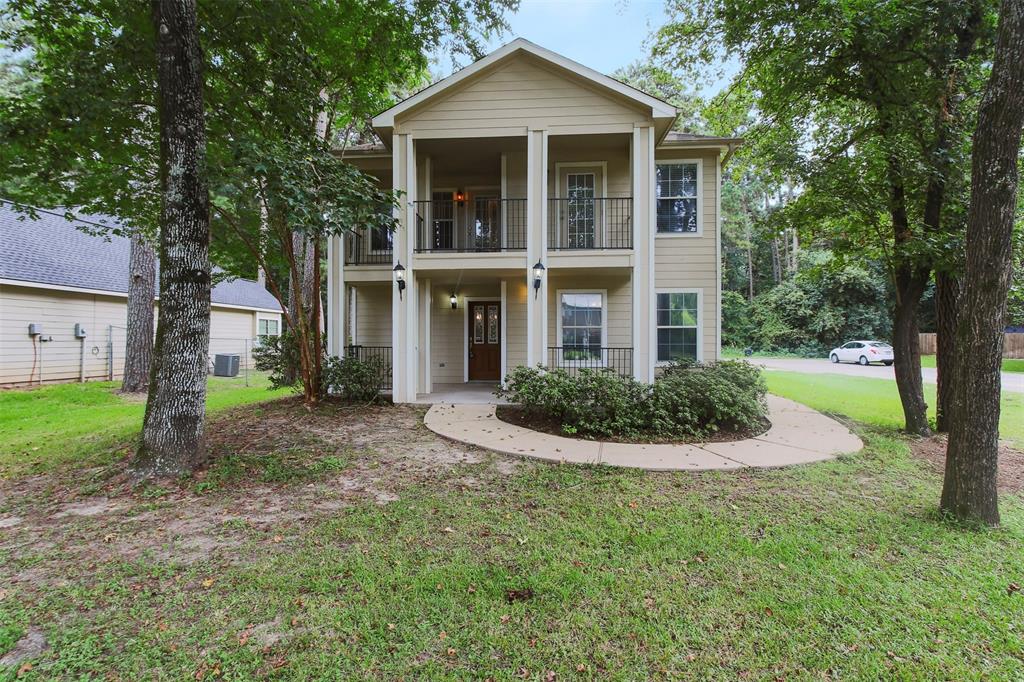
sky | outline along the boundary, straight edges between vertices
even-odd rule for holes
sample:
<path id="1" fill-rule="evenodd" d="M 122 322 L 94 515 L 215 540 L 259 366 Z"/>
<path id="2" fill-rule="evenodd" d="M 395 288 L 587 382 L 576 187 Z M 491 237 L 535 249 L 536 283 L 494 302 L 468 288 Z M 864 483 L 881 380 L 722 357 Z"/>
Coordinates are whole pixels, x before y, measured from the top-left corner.
<path id="1" fill-rule="evenodd" d="M 607 75 L 636 61 L 645 61 L 650 53 L 651 35 L 667 21 L 664 2 L 651 0 L 521 0 L 519 11 L 507 17 L 510 28 L 504 35 L 493 38 L 485 47 L 488 53 L 519 36 Z M 694 90 L 705 96 L 713 95 L 720 90 L 737 70 L 737 65 L 730 65 L 720 78 L 711 83 L 694 84 Z M 437 65 L 431 69 L 436 76 L 445 77 L 471 61 L 463 55 L 456 64 L 448 54 L 437 58 Z"/>
<path id="2" fill-rule="evenodd" d="M 519 36 L 608 75 L 634 61 L 643 60 L 650 51 L 646 45 L 653 31 L 660 27 L 665 21 L 664 3 L 647 0 L 522 0 L 518 12 L 508 17 L 511 30 L 504 35 L 493 39 L 487 47 L 489 52 Z M 439 69 L 444 76 L 454 71 L 451 59 L 441 59 Z M 468 58 L 462 57 L 462 66 L 466 65 Z"/>

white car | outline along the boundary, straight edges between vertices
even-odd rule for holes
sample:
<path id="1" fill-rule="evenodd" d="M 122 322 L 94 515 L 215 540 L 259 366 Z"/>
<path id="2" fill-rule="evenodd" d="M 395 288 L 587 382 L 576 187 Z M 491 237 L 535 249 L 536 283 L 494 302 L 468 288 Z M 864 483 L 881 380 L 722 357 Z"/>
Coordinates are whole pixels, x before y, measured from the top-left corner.
<path id="1" fill-rule="evenodd" d="M 854 362 L 865 366 L 875 362 L 880 362 L 887 366 L 891 366 L 894 361 L 893 347 L 885 342 L 866 340 L 858 340 L 849 342 L 831 351 L 829 356 L 832 363 L 847 362 Z"/>

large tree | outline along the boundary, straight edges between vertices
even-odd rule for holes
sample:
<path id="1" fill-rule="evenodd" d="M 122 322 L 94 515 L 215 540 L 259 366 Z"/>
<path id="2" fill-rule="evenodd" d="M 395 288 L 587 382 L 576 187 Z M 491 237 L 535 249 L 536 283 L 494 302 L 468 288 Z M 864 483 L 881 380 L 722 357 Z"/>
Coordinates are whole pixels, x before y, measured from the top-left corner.
<path id="1" fill-rule="evenodd" d="M 137 477 L 175 476 L 190 472 L 205 459 L 204 432 L 207 360 L 210 329 L 209 196 L 206 178 L 206 135 L 203 91 L 203 61 L 197 26 L 195 0 L 152 0 L 152 16 L 156 37 L 158 72 L 158 113 L 160 137 L 160 302 L 151 385 L 145 413 L 141 442 L 132 465 Z"/>
<path id="2" fill-rule="evenodd" d="M 659 32 L 657 54 L 675 69 L 689 69 L 719 59 L 735 59 L 741 67 L 731 86 L 716 102 L 720 107 L 754 111 L 756 123 L 743 132 L 763 168 L 782 169 L 805 189 L 794 205 L 817 203 L 812 212 L 828 220 L 816 224 L 841 229 L 827 236 L 840 256 L 847 245 L 858 256 L 865 249 L 885 260 L 893 286 L 893 336 L 897 382 L 908 432 L 923 434 L 930 432 L 920 370 L 917 321 L 920 301 L 930 280 L 936 255 L 946 241 L 940 233 L 946 178 L 956 165 L 948 160 L 959 146 L 949 109 L 966 98 L 968 76 L 982 68 L 987 54 L 986 29 L 995 4 L 992 0 L 912 2 L 854 0 L 840 3 L 782 3 L 729 0 L 679 0 L 671 4 L 672 21 Z"/>
<path id="3" fill-rule="evenodd" d="M 996 51 L 973 139 L 971 191 L 966 240 L 966 260 L 962 295 L 963 303 L 956 327 L 956 355 L 952 425 L 948 442 L 941 508 L 958 519 L 992 525 L 999 524 L 997 481 L 1003 328 L 1012 273 L 1013 230 L 1018 192 L 1018 164 L 1024 120 L 1024 0 L 1002 0 Z"/>

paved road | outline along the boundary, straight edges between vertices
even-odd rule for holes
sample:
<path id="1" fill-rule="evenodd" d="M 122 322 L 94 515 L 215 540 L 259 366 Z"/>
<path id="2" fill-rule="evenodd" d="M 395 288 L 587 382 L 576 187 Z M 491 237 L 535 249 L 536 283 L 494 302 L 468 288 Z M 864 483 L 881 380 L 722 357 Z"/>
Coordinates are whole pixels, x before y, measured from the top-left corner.
<path id="1" fill-rule="evenodd" d="M 863 367 L 859 365 L 843 363 L 833 364 L 829 359 L 769 358 L 755 358 L 750 359 L 752 363 L 770 369 L 789 371 L 812 374 L 834 374 L 850 376 L 863 376 L 895 380 L 894 369 L 880 364 Z M 1024 373 L 1004 373 L 1002 375 L 1002 387 L 1004 391 L 1024 393 Z M 936 370 L 932 368 L 922 368 L 922 378 L 927 383 L 936 383 Z"/>

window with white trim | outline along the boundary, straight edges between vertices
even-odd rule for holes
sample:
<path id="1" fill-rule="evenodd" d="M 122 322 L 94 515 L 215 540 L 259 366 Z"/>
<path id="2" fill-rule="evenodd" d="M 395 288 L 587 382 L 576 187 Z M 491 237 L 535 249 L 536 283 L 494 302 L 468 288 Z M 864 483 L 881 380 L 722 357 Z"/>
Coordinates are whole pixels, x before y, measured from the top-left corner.
<path id="1" fill-rule="evenodd" d="M 269 336 L 279 336 L 279 320 L 275 319 L 261 318 L 258 321 L 258 330 L 257 334 L 258 338 L 262 339 Z"/>
<path id="2" fill-rule="evenodd" d="M 698 164 L 694 162 L 681 162 L 656 162 L 656 224 L 658 233 L 675 234 L 691 234 L 699 232 L 698 199 Z"/>
<path id="3" fill-rule="evenodd" d="M 600 292 L 561 292 L 559 298 L 560 330 L 563 361 L 600 361 L 602 357 L 601 350 L 604 337 L 605 316 L 604 311 L 604 295 Z"/>
<path id="4" fill-rule="evenodd" d="M 679 292 L 656 293 L 657 362 L 661 363 L 677 361 L 684 359 L 697 360 L 698 355 L 697 351 L 699 328 L 699 295 L 695 292 L 677 291 Z"/>

